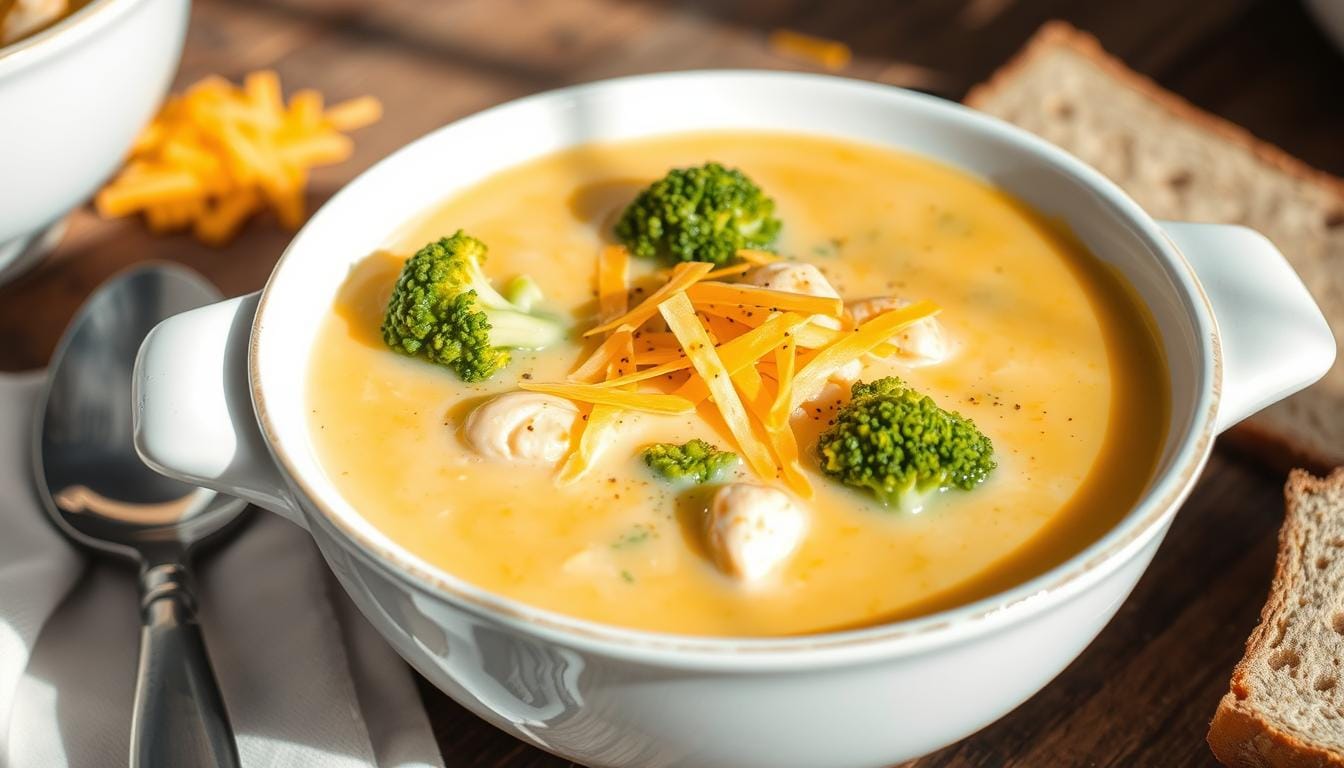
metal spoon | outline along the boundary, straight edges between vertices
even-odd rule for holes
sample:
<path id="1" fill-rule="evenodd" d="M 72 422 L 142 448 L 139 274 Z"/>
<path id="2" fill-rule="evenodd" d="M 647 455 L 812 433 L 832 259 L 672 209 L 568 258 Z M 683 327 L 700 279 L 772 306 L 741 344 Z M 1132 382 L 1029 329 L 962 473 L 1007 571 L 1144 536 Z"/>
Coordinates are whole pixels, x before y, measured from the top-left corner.
<path id="1" fill-rule="evenodd" d="M 195 273 L 172 265 L 152 265 L 129 270 L 107 282 L 88 300 L 65 333 L 53 357 L 45 390 L 38 401 L 34 458 L 37 485 L 47 511 L 59 529 L 82 545 L 138 564 L 143 626 L 132 725 L 130 764 L 133 768 L 189 768 L 239 765 L 232 732 L 195 618 L 195 606 L 187 564 L 194 550 L 241 519 L 245 502 L 163 477 L 142 464 L 132 444 L 132 371 L 140 342 L 155 325 L 166 317 L 220 300 L 218 292 Z"/>

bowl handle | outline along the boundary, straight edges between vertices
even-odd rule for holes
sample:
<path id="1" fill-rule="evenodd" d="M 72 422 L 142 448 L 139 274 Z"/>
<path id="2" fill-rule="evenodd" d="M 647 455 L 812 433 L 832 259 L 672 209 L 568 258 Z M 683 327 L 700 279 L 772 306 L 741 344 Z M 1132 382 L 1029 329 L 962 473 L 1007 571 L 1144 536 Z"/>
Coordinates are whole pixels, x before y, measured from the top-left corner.
<path id="1" fill-rule="evenodd" d="M 250 393 L 247 356 L 251 330 L 260 295 L 255 293 L 172 316 L 153 328 L 142 343 L 136 361 L 133 381 L 135 446 L 142 460 L 151 468 L 167 476 L 232 495 L 272 511 L 306 528 L 302 515 L 278 469 L 259 430 Z"/>
<path id="2" fill-rule="evenodd" d="M 1266 406 L 1283 399 L 1317 381 L 1330 369 L 1336 354 L 1336 343 L 1322 313 L 1291 265 L 1266 237 L 1246 227 L 1228 225 L 1161 222 L 1163 229 L 1193 267 L 1209 299 L 1221 341 L 1223 365 L 1222 397 L 1216 419 L 1216 430 L 1222 432 Z"/>

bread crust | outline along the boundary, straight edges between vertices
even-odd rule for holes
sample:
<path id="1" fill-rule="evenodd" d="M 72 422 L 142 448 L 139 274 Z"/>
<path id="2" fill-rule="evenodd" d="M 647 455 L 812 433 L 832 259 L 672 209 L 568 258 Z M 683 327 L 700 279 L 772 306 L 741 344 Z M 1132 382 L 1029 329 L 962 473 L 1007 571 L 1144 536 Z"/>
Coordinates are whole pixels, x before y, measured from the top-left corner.
<path id="1" fill-rule="evenodd" d="M 1043 25 L 1016 56 L 1000 68 L 985 82 L 972 88 L 963 100 L 970 107 L 980 107 L 1022 74 L 1032 61 L 1059 48 L 1067 49 L 1091 61 L 1118 84 L 1141 94 L 1175 119 L 1196 125 L 1223 141 L 1247 151 L 1256 159 L 1299 181 L 1322 188 L 1336 199 L 1340 210 L 1344 212 L 1344 180 L 1312 167 L 1275 146 L 1257 138 L 1246 129 L 1203 110 L 1132 70 L 1121 61 L 1106 52 L 1095 37 L 1063 21 L 1055 20 Z M 1338 462 L 1284 431 L 1272 428 L 1252 417 L 1231 429 L 1221 440 L 1237 452 L 1255 459 L 1273 471 L 1282 474 L 1295 467 L 1305 467 L 1321 473 L 1330 471 Z"/>
<path id="2" fill-rule="evenodd" d="M 1267 601 L 1261 613 L 1261 621 L 1247 640 L 1245 653 L 1232 674 L 1230 690 L 1220 702 L 1207 735 L 1207 741 L 1216 758 L 1228 768 L 1344 768 L 1344 755 L 1307 742 L 1261 715 L 1253 702 L 1249 671 L 1254 661 L 1270 653 L 1273 641 L 1271 619 L 1282 612 L 1294 591 L 1296 578 L 1303 572 L 1299 562 L 1302 552 L 1300 544 L 1305 534 L 1303 518 L 1296 506 L 1304 497 L 1333 490 L 1344 493 L 1344 470 L 1343 466 L 1324 479 L 1302 470 L 1292 470 L 1285 487 L 1286 518 L 1280 532 L 1275 572 Z"/>
<path id="3" fill-rule="evenodd" d="M 1291 176 L 1321 186 L 1330 191 L 1344 203 L 1344 180 L 1313 167 L 1273 145 L 1255 136 L 1243 127 L 1203 110 L 1128 67 L 1125 63 L 1106 52 L 1095 37 L 1061 20 L 1053 20 L 1044 24 L 1012 59 L 994 72 L 988 80 L 973 87 L 962 100 L 967 106 L 977 107 L 1012 80 L 1034 59 L 1058 47 L 1067 48 L 1091 60 L 1119 83 L 1141 93 L 1179 119 L 1196 124 L 1225 140 L 1249 151 L 1257 158 Z"/>

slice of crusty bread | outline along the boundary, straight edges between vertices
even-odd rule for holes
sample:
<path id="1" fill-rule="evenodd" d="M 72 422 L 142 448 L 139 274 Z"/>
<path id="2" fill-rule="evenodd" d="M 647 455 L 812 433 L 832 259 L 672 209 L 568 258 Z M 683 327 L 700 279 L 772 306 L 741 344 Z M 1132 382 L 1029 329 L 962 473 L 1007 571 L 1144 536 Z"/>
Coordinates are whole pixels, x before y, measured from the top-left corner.
<path id="1" fill-rule="evenodd" d="M 1243 224 L 1266 234 L 1292 263 L 1324 311 L 1340 345 L 1344 349 L 1344 180 L 1316 171 L 1227 122 L 1203 112 L 1132 71 L 1102 50 L 1095 39 L 1059 21 L 1045 25 L 1016 59 L 967 95 L 966 103 L 1026 128 L 1066 149 L 1112 178 L 1155 218 Z M 1242 423 L 1230 437 L 1280 468 L 1306 465 L 1323 472 L 1344 463 L 1344 362 L 1338 362 L 1320 383 Z"/>
<path id="2" fill-rule="evenodd" d="M 1230 691 L 1221 701 L 1207 737 L 1216 758 L 1231 768 L 1344 768 L 1344 467 L 1323 480 L 1298 469 L 1292 472 L 1286 485 L 1286 516 L 1280 535 L 1276 571 L 1260 623 L 1248 639 L 1245 655 L 1233 674 Z"/>

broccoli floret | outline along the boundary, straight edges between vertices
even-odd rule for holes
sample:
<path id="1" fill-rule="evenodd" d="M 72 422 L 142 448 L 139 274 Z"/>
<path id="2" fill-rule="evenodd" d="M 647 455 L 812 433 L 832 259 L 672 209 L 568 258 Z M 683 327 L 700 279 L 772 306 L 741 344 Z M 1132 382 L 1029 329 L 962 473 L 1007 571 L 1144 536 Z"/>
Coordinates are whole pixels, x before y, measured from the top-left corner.
<path id="1" fill-rule="evenodd" d="M 407 261 L 394 288 L 382 325 L 383 340 L 394 350 L 452 368 L 464 381 L 475 382 L 487 379 L 510 362 L 510 348 L 540 349 L 560 339 L 564 329 L 554 320 L 530 314 L 504 298 L 491 285 L 479 267 L 486 257 L 486 245 L 460 230 L 452 236 L 425 245 Z"/>
<path id="2" fill-rule="evenodd" d="M 525 312 L 530 312 L 535 305 L 543 299 L 544 295 L 539 285 L 529 275 L 519 275 L 507 282 L 502 291 L 502 295 L 519 310 Z"/>
<path id="3" fill-rule="evenodd" d="M 689 480 L 698 484 L 713 481 L 722 471 L 739 461 L 736 453 L 721 450 L 701 439 L 693 439 L 682 445 L 671 443 L 658 443 L 647 446 L 642 453 L 644 461 L 648 467 L 666 480 L 673 481 Z"/>
<path id="4" fill-rule="evenodd" d="M 645 258 L 657 258 L 670 262 L 701 261 L 722 265 L 734 259 L 737 249 L 769 249 L 780 231 L 781 221 L 774 217 L 774 202 L 744 174 L 711 161 L 700 167 L 674 169 L 642 191 L 624 211 L 615 226 L 615 235 L 632 253 Z"/>
<path id="5" fill-rule="evenodd" d="M 939 407 L 933 400 L 910 389 L 899 378 L 887 377 L 865 384 L 860 382 L 853 385 L 851 401 L 838 412 L 834 425 L 821 435 L 816 451 L 823 472 L 847 485 L 869 490 L 885 505 L 895 505 L 907 511 L 918 511 L 928 495 L 949 488 L 969 490 L 984 480 L 996 466 L 991 441 L 967 418 Z"/>

